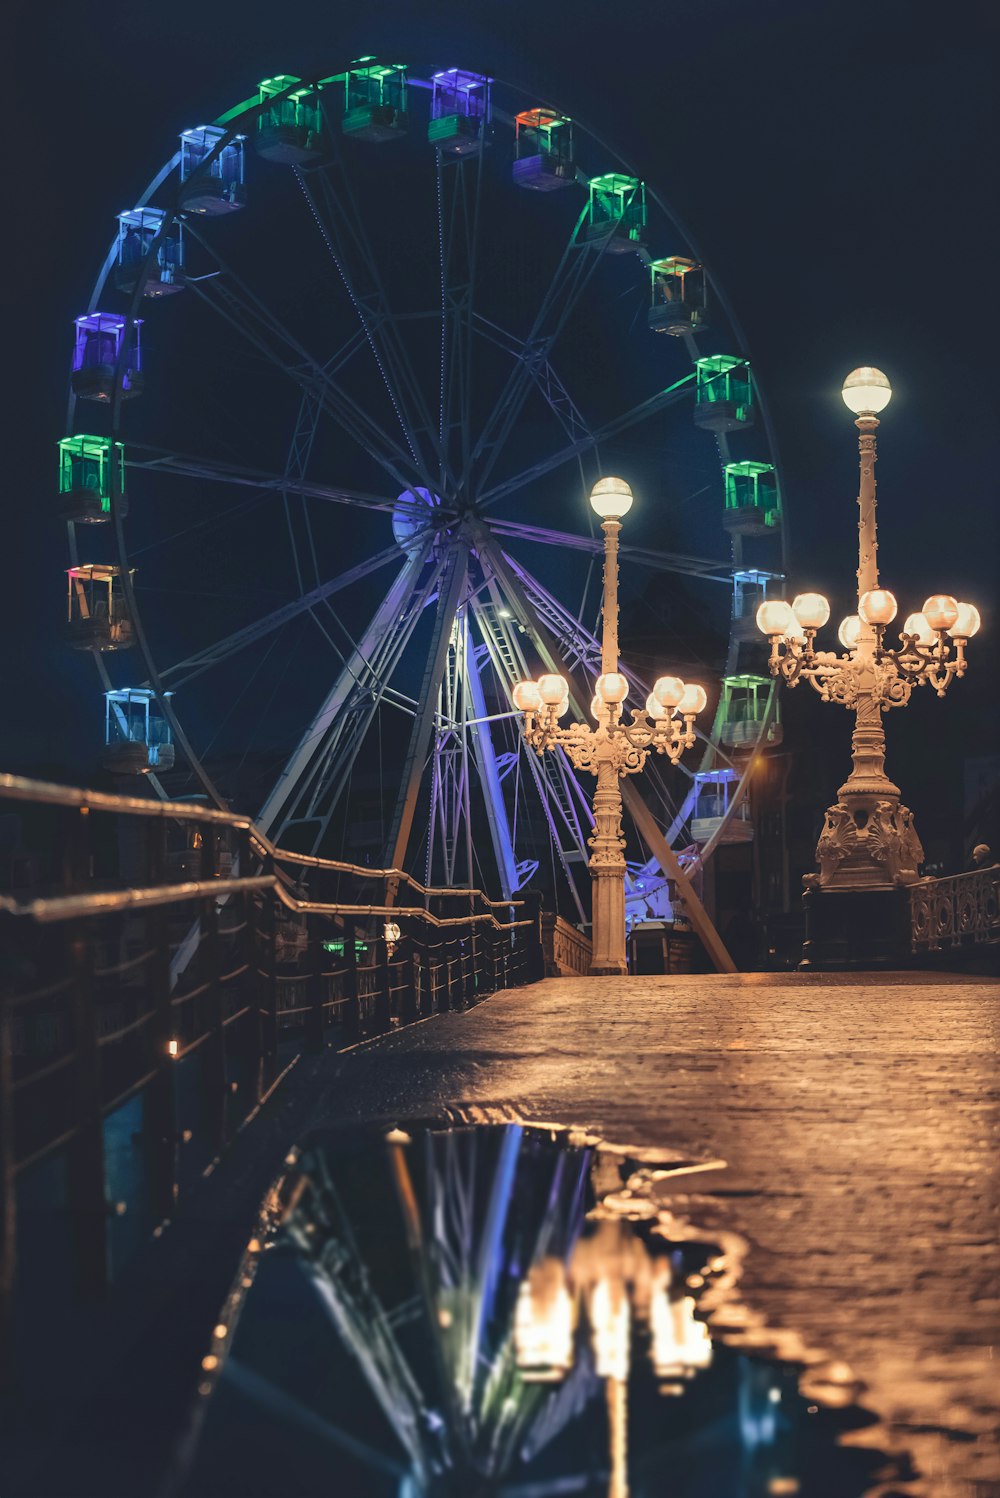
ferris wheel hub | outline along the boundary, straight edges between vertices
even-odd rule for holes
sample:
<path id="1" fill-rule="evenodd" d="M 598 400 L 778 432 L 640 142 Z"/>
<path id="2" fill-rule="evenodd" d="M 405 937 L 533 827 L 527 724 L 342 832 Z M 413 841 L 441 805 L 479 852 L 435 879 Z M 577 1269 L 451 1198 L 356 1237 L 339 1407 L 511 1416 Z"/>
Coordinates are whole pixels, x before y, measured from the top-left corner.
<path id="1" fill-rule="evenodd" d="M 392 530 L 397 544 L 404 553 L 409 554 L 420 547 L 430 531 L 439 527 L 443 518 L 443 507 L 441 497 L 424 486 L 417 486 L 403 491 L 397 498 L 392 513 Z"/>

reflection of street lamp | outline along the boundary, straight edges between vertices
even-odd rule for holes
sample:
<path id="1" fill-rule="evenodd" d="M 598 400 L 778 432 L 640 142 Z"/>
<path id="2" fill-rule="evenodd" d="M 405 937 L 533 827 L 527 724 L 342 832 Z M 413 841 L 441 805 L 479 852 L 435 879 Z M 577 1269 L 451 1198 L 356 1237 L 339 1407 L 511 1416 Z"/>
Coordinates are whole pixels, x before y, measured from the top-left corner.
<path id="1" fill-rule="evenodd" d="M 560 1382 L 572 1366 L 574 1349 L 575 1303 L 568 1287 L 565 1266 L 561 1259 L 549 1256 L 534 1265 L 520 1287 L 515 1311 L 514 1336 L 516 1364 L 525 1382 Z"/>
<path id="2" fill-rule="evenodd" d="M 909 810 L 900 804 L 900 791 L 885 775 L 882 710 L 907 704 L 914 686 L 927 684 L 942 697 L 953 678 L 965 674 L 965 644 L 979 628 L 978 610 L 947 595 L 934 595 L 925 602 L 922 612 L 908 615 L 899 634 L 901 646 L 894 650 L 885 645 L 885 631 L 898 612 L 895 596 L 878 585 L 875 463 L 878 416 L 892 396 L 888 380 L 880 371 L 867 367 L 853 371 L 844 382 L 843 399 L 856 416 L 860 452 L 858 611 L 843 620 L 837 633 L 846 655 L 814 649 L 815 636 L 830 617 L 829 602 L 819 593 L 801 593 L 791 604 L 771 599 L 758 608 L 757 625 L 770 641 L 770 671 L 793 686 L 806 679 L 823 699 L 854 709 L 853 768 L 827 815 L 817 848 L 818 875 L 808 876 L 807 884 L 814 891 L 892 891 L 916 880 L 923 853 Z"/>
<path id="3" fill-rule="evenodd" d="M 601 677 L 597 681 L 591 708 L 597 729 L 578 722 L 561 728 L 558 721 L 569 708 L 569 687 L 562 675 L 544 675 L 536 682 L 520 682 L 513 688 L 513 703 L 524 715 L 524 737 L 539 754 L 556 747 L 562 748 L 576 767 L 597 775 L 590 866 L 592 882 L 592 975 L 625 974 L 625 866 L 620 777 L 642 771 L 651 750 L 667 754 L 673 764 L 695 742 L 694 719 L 707 703 L 704 689 L 669 676 L 658 679 L 642 710 L 631 710 L 631 723 L 621 722 L 629 684 L 618 669 L 618 541 L 622 519 L 633 503 L 632 491 L 623 480 L 611 477 L 599 480 L 591 494 L 591 504 L 601 519 L 605 554 Z"/>

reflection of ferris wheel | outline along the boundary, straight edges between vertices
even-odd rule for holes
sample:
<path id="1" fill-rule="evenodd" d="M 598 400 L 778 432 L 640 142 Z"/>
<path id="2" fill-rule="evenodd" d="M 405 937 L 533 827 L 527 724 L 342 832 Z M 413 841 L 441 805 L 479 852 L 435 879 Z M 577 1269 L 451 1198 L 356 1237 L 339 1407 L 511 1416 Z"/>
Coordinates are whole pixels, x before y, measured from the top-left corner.
<path id="1" fill-rule="evenodd" d="M 672 842 L 738 836 L 744 751 L 777 738 L 773 697 L 752 656 L 756 604 L 781 574 L 784 518 L 766 414 L 724 295 L 662 199 L 581 125 L 481 75 L 453 69 L 424 79 L 366 58 L 314 83 L 278 76 L 211 125 L 190 130 L 120 225 L 75 335 L 70 422 L 60 453 L 60 491 L 70 542 L 69 625 L 72 642 L 92 651 L 105 687 L 109 766 L 163 774 L 178 755 L 213 799 L 240 777 L 257 788 L 260 824 L 273 838 L 307 850 L 332 847 L 350 817 L 378 863 L 423 865 L 432 878 L 518 890 L 543 862 L 582 918 L 590 802 L 563 756 L 526 753 L 509 700 L 510 684 L 548 664 L 583 679 L 597 674 L 598 538 L 577 532 L 587 490 L 600 472 L 621 470 L 640 496 L 664 498 L 627 530 L 621 556 L 648 578 L 676 573 L 705 610 L 730 619 L 726 680 L 698 775 L 642 778 Z M 393 783 L 382 806 L 363 789 L 388 763 Z M 242 762 L 215 768 L 225 743 L 242 745 Z M 105 435 L 92 436 L 96 403 L 111 413 Z M 252 774 L 284 755 L 268 782 Z M 655 514 L 666 513 L 672 534 L 658 535 Z M 140 319 L 146 298 L 168 303 Z"/>

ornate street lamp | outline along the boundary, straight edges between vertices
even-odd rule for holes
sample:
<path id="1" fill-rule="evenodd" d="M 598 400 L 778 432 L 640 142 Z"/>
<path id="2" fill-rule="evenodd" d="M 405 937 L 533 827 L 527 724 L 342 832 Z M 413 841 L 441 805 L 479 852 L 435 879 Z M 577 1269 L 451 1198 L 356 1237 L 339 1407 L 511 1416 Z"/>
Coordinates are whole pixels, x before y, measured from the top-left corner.
<path id="1" fill-rule="evenodd" d="M 953 679 L 966 673 L 965 646 L 981 625 L 977 608 L 940 593 L 926 600 L 921 612 L 908 615 L 899 634 L 901 645 L 893 650 L 885 642 L 886 630 L 898 613 L 895 595 L 878 585 L 875 463 L 878 416 L 892 397 L 889 381 L 881 371 L 865 366 L 847 375 L 841 395 L 856 416 L 860 452 L 858 612 L 842 620 L 837 634 L 846 654 L 815 649 L 815 636 L 830 618 L 830 603 L 819 593 L 802 593 L 791 602 L 768 600 L 757 609 L 757 625 L 770 641 L 770 671 L 793 687 L 803 678 L 826 700 L 855 710 L 852 771 L 826 815 L 816 852 L 820 872 L 806 877 L 808 918 L 809 898 L 840 892 L 894 892 L 916 880 L 923 852 L 909 809 L 901 804 L 899 788 L 885 775 L 882 711 L 907 704 L 914 686 L 927 685 L 942 697 Z M 844 957 L 852 935 L 845 924 L 856 917 L 845 904 L 838 920 L 820 922 Z M 893 917 L 869 904 L 870 928 L 883 927 L 888 949 Z M 863 930 L 853 931 L 858 956 L 865 956 Z M 811 944 L 807 933 L 806 961 Z"/>
<path id="2" fill-rule="evenodd" d="M 600 517 L 605 540 L 602 669 L 590 708 L 598 728 L 593 729 L 580 722 L 561 727 L 558 721 L 569 709 L 569 687 L 564 677 L 554 674 L 544 675 L 536 682 L 519 682 L 512 691 L 513 703 L 524 716 L 524 738 L 539 753 L 562 747 L 576 768 L 596 774 L 590 867 L 592 882 L 592 975 L 625 974 L 625 866 L 620 777 L 642 771 L 651 750 L 666 754 L 675 764 L 684 750 L 695 745 L 694 719 L 708 702 L 703 688 L 671 676 L 658 678 L 642 710 L 631 709 L 631 723 L 621 721 L 629 684 L 618 668 L 618 541 L 622 519 L 633 503 L 632 491 L 622 479 L 611 477 L 599 480 L 591 494 L 591 505 Z"/>

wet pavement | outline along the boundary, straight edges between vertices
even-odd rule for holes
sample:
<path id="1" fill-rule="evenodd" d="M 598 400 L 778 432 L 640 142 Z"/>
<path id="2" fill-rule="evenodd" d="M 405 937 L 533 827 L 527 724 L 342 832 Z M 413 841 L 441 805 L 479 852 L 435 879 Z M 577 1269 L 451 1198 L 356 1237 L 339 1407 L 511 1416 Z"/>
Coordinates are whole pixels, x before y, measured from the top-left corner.
<path id="1" fill-rule="evenodd" d="M 1000 988 L 995 982 L 934 975 L 756 975 L 551 981 L 498 997 L 463 1015 L 444 1016 L 339 1058 L 317 1076 L 313 1117 L 421 1115 L 449 1106 L 455 1119 L 530 1119 L 582 1126 L 618 1143 L 654 1146 L 727 1161 L 728 1170 L 692 1178 L 675 1205 L 707 1219 L 718 1215 L 750 1241 L 742 1285 L 747 1302 L 770 1325 L 793 1332 L 814 1355 L 840 1359 L 867 1386 L 866 1401 L 886 1420 L 893 1442 L 910 1452 L 922 1477 L 905 1490 L 935 1498 L 995 1498 L 1000 1492 L 1000 1255 L 998 1249 L 1000 1090 L 996 1061 Z"/>
<path id="2" fill-rule="evenodd" d="M 569 1493 L 594 1498 L 862 1498 L 874 1485 L 909 1481 L 910 1465 L 880 1450 L 878 1424 L 843 1364 L 808 1362 L 795 1340 L 761 1325 L 742 1297 L 740 1271 L 749 1246 L 729 1229 L 706 1232 L 656 1199 L 690 1173 L 690 1164 L 646 1151 L 640 1163 L 583 1131 L 507 1123 L 394 1128 L 347 1125 L 315 1132 L 291 1161 L 255 1247 L 248 1252 L 203 1364 L 194 1441 L 173 1490 L 185 1498 L 272 1498 L 325 1493 L 335 1472 L 337 1498 L 558 1498 Z M 863 1450 L 840 1438 L 864 1430 Z"/>
<path id="3" fill-rule="evenodd" d="M 646 1151 L 722 1168 L 657 1176 L 653 1160 L 642 1189 L 675 1238 L 691 1231 L 728 1248 L 738 1267 L 739 1316 L 713 1326 L 733 1349 L 774 1350 L 805 1368 L 803 1390 L 823 1409 L 847 1399 L 875 1412 L 882 1423 L 859 1421 L 841 1439 L 864 1462 L 876 1451 L 889 1452 L 896 1469 L 868 1491 L 884 1498 L 1000 1498 L 998 1345 L 1000 1341 L 1000 1256 L 997 1249 L 1000 985 L 952 975 L 756 975 L 554 980 L 492 998 L 466 1013 L 444 1015 L 346 1052 L 301 1058 L 214 1171 L 195 1185 L 174 1221 L 122 1280 L 108 1306 L 80 1313 L 55 1358 L 43 1359 L 42 1398 L 16 1406 L 0 1436 L 0 1490 L 14 1498 L 154 1498 L 199 1379 L 203 1358 L 217 1355 L 211 1337 L 269 1185 L 288 1169 L 289 1148 L 361 1120 L 539 1123 L 584 1130 L 628 1149 L 641 1168 Z"/>

